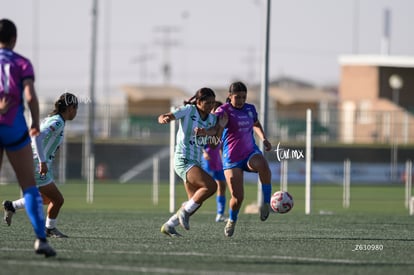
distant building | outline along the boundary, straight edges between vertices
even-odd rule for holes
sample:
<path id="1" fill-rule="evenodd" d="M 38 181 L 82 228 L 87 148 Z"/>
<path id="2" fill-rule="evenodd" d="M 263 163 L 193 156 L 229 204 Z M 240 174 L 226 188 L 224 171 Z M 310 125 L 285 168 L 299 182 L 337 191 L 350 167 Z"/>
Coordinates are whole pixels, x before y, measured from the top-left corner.
<path id="1" fill-rule="evenodd" d="M 341 68 L 341 75 L 339 89 L 340 126 L 339 135 L 341 141 L 347 143 L 385 142 L 402 143 L 408 143 L 410 138 L 414 136 L 414 127 L 408 127 L 414 124 L 413 112 L 414 108 L 414 57 L 406 56 L 371 55 L 352 55 L 350 56 L 340 56 L 339 61 Z M 403 81 L 401 89 L 393 89 L 389 83 L 391 75 L 398 75 Z"/>
<path id="2" fill-rule="evenodd" d="M 169 112 L 172 106 L 177 106 L 182 105 L 182 102 L 189 97 L 185 92 L 185 91 L 177 87 L 168 85 L 140 86 L 126 85 L 122 87 L 122 91 L 126 93 L 127 97 L 127 111 L 129 119 L 127 132 L 135 136 L 142 136 L 146 137 L 153 136 L 159 133 L 165 133 L 166 129 L 167 128 L 157 123 L 157 119 L 160 114 Z"/>
<path id="3" fill-rule="evenodd" d="M 181 105 L 182 103 L 188 96 L 185 91 L 177 87 L 172 86 L 168 85 L 166 86 L 160 85 L 148 86 L 150 85 L 142 86 L 125 85 L 121 88 L 127 94 L 127 106 L 129 115 L 142 116 L 157 116 L 162 113 L 170 112 L 170 107 L 174 105 Z"/>

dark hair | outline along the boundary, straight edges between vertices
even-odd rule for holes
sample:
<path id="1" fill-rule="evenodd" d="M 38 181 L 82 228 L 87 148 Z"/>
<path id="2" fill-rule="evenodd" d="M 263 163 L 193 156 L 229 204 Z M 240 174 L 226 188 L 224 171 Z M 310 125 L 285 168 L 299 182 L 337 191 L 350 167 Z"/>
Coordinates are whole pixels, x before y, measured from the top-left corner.
<path id="1" fill-rule="evenodd" d="M 229 95 L 234 94 L 232 93 L 242 92 L 246 92 L 247 94 L 247 88 L 245 84 L 239 81 L 231 84 L 229 88 Z M 230 99 L 228 98 L 227 97 L 226 102 L 230 102 Z"/>
<path id="2" fill-rule="evenodd" d="M 221 101 L 215 101 L 214 105 L 213 110 L 215 110 L 223 104 Z"/>
<path id="3" fill-rule="evenodd" d="M 189 99 L 185 101 L 184 100 L 184 105 L 193 104 L 193 105 L 196 104 L 197 100 L 201 101 L 205 101 L 208 97 L 215 97 L 215 94 L 213 90 L 209 88 L 204 87 L 204 88 L 199 89 L 194 96 L 193 96 Z"/>
<path id="4" fill-rule="evenodd" d="M 7 19 L 1 19 L 0 22 L 0 42 L 5 44 L 9 43 L 14 39 L 17 37 L 17 29 L 15 25 L 11 20 Z"/>
<path id="5" fill-rule="evenodd" d="M 63 93 L 59 98 L 59 99 L 54 103 L 55 109 L 49 114 L 52 115 L 60 114 L 66 111 L 69 106 L 74 106 L 76 109 L 78 105 L 78 100 L 76 96 L 70 93 Z"/>

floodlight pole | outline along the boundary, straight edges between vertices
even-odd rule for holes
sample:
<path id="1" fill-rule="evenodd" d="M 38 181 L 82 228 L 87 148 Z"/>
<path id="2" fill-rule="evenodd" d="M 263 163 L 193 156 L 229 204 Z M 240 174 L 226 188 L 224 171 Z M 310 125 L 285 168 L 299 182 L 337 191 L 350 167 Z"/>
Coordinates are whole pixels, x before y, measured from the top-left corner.
<path id="1" fill-rule="evenodd" d="M 269 62 L 269 56 L 270 34 L 270 29 L 271 1 L 267 0 L 266 3 L 265 30 L 265 40 L 264 47 L 263 64 L 262 78 L 260 100 L 260 119 L 264 132 L 267 133 L 268 127 L 268 96 Z M 263 199 L 260 180 L 258 182 L 258 194 L 257 199 L 259 207 L 262 203 Z M 260 148 L 263 153 L 264 151 L 264 146 L 263 142 L 260 142 Z"/>
<path id="2" fill-rule="evenodd" d="M 84 170 L 87 181 L 87 197 L 86 199 L 89 204 L 93 202 L 94 167 L 94 124 L 95 112 L 94 108 L 95 100 L 95 87 L 96 65 L 97 43 L 97 28 L 98 6 L 98 0 L 93 0 L 92 15 L 92 34 L 91 45 L 90 74 L 89 103 L 87 106 L 88 119 L 87 130 L 85 136 L 84 166 L 86 169 Z"/>

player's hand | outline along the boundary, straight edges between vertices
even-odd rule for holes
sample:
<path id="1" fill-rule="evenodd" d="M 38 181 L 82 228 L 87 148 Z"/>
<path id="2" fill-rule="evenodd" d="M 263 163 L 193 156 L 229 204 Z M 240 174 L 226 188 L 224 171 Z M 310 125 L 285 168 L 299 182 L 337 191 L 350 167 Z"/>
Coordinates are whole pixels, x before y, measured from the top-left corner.
<path id="1" fill-rule="evenodd" d="M 228 114 L 226 112 L 222 112 L 224 113 L 219 117 L 219 125 L 221 128 L 225 128 L 226 124 L 227 126 L 228 120 Z"/>
<path id="2" fill-rule="evenodd" d="M 40 128 L 38 124 L 32 123 L 31 128 L 29 130 L 29 134 L 31 137 L 38 136 L 40 133 Z"/>
<path id="3" fill-rule="evenodd" d="M 0 115 L 7 113 L 8 109 L 9 111 L 10 105 L 10 100 L 6 97 L 1 97 L 0 100 Z"/>
<path id="4" fill-rule="evenodd" d="M 210 157 L 208 153 L 204 150 L 203 151 L 203 156 L 205 160 L 210 160 Z"/>
<path id="5" fill-rule="evenodd" d="M 167 114 L 162 114 L 164 115 L 160 115 L 158 118 L 158 122 L 161 124 L 167 124 L 171 122 L 171 119 L 169 115 Z"/>
<path id="6" fill-rule="evenodd" d="M 48 170 L 48 167 L 46 162 L 40 162 L 39 165 L 39 174 L 43 176 L 47 174 Z"/>
<path id="7" fill-rule="evenodd" d="M 196 136 L 206 136 L 207 134 L 207 130 L 204 128 L 200 128 L 196 127 L 195 129 L 194 127 L 194 132 Z"/>
<path id="8" fill-rule="evenodd" d="M 270 142 L 266 139 L 264 141 L 263 139 L 263 144 L 266 151 L 270 151 L 272 148 L 272 146 Z"/>

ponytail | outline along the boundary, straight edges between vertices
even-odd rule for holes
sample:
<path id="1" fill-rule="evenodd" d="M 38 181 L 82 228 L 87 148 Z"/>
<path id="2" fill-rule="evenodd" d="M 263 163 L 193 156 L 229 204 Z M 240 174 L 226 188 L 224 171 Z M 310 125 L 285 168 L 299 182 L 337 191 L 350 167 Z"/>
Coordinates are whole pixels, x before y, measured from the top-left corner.
<path id="1" fill-rule="evenodd" d="M 76 109 L 78 105 L 78 100 L 76 96 L 70 93 L 63 93 L 55 103 L 54 106 L 54 110 L 50 113 L 50 117 L 51 116 L 58 114 L 61 114 L 65 112 L 69 106 L 74 106 Z"/>
<path id="2" fill-rule="evenodd" d="M 186 101 L 184 101 L 184 105 L 193 104 L 194 106 L 197 102 L 197 100 L 199 101 L 203 101 L 207 99 L 209 97 L 215 97 L 215 94 L 213 90 L 205 87 L 200 89 L 196 92 L 196 94 Z"/>

